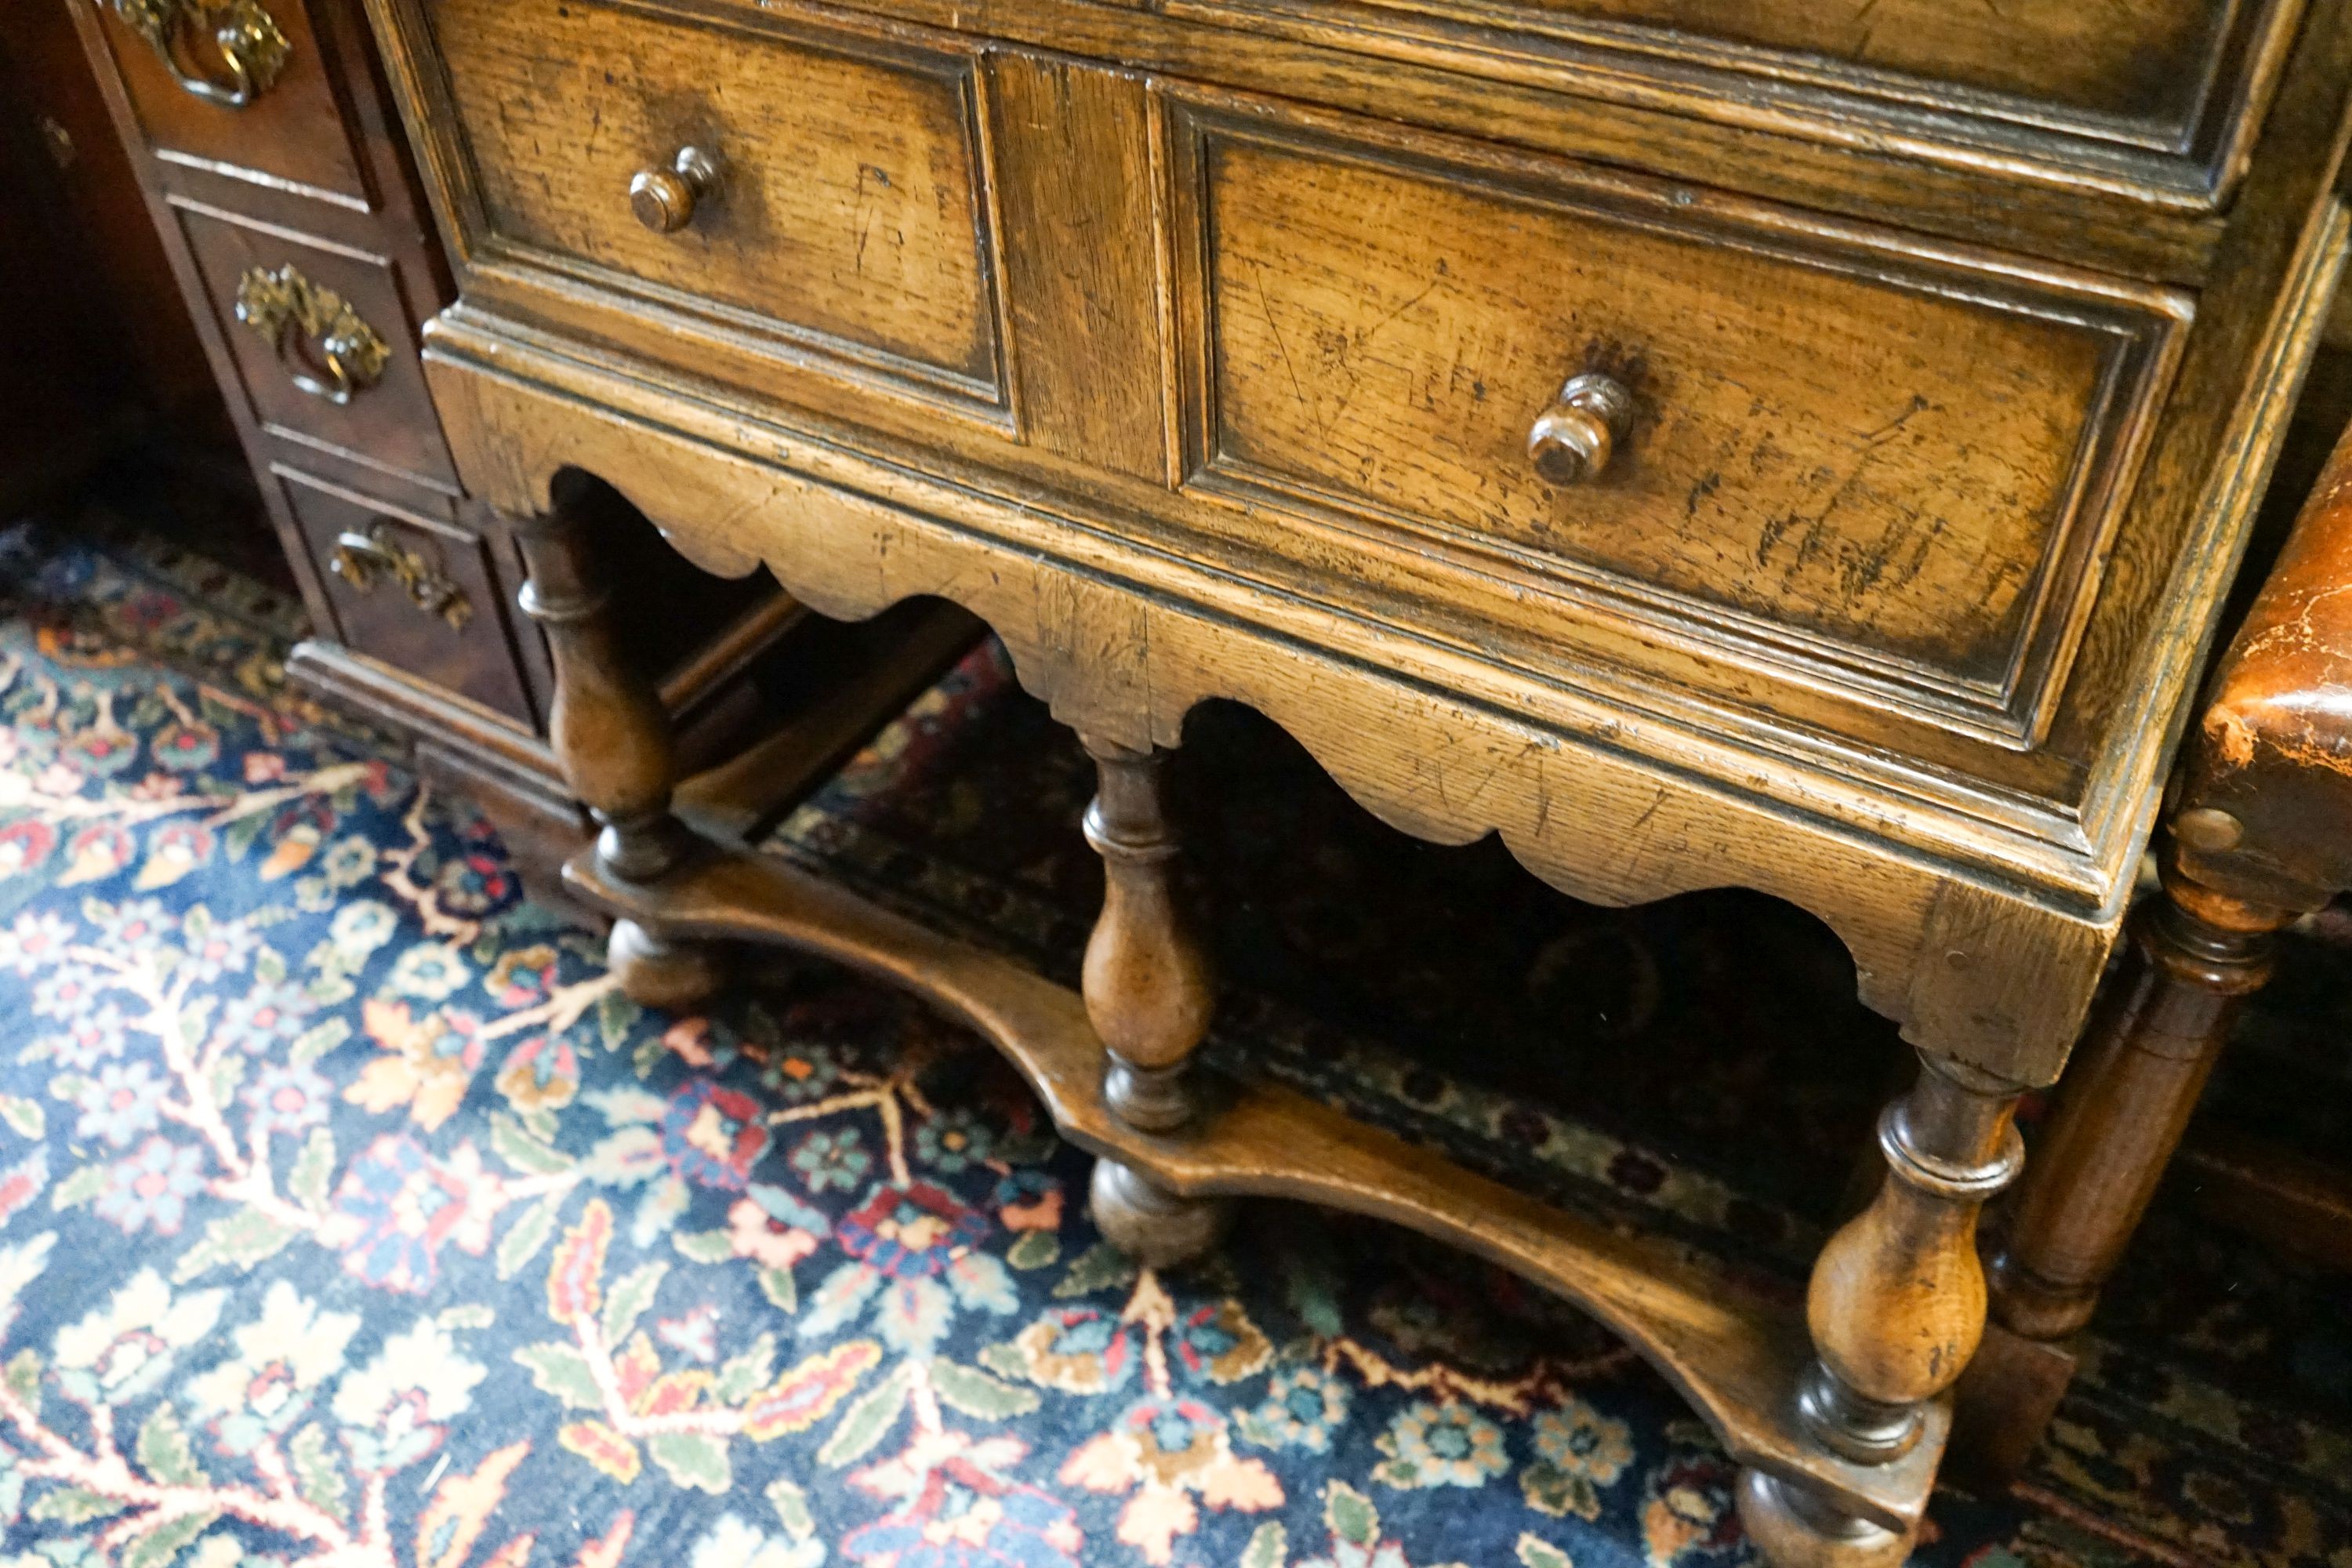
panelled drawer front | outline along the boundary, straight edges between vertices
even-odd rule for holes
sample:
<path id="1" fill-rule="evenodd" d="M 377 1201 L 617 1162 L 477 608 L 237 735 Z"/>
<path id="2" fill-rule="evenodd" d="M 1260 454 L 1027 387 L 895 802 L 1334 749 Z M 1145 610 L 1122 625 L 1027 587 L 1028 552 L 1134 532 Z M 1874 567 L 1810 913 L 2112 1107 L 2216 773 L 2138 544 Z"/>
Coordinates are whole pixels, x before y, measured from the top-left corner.
<path id="1" fill-rule="evenodd" d="M 2059 682 L 2188 311 L 2175 297 L 2083 278 L 2032 277 L 1684 190 L 1518 162 L 1318 117 L 1178 101 L 1170 110 L 1189 487 L 1423 550 L 1423 576 L 1556 597 L 1565 618 L 1598 612 L 2005 744 L 2029 745 Z M 1530 460 L 1530 429 L 1571 376 L 1605 374 L 1628 394 L 1613 456 L 1584 482 L 1549 483 Z"/>
<path id="2" fill-rule="evenodd" d="M 1665 34 L 1780 52 L 1861 72 L 1879 72 L 2005 96 L 2119 121 L 2178 121 L 2193 110 L 2223 43 L 2231 16 L 2248 8 L 2235 0 L 2130 0 L 2126 5 L 2094 5 L 2076 0 L 2018 0 L 2000 6 L 1955 5 L 1949 0 L 1886 0 L 1838 4 L 1816 0 L 1535 0 L 1514 7 L 1543 20 L 1620 30 L 1629 37 Z"/>
<path id="3" fill-rule="evenodd" d="M 165 160 L 283 184 L 352 206 L 368 206 L 371 194 L 355 155 L 303 0 L 78 0 L 99 10 L 116 68 L 150 146 Z"/>
<path id="4" fill-rule="evenodd" d="M 2097 5 L 2080 0 L 2009 0 L 1998 5 L 1954 0 L 1369 0 L 1346 9 L 1349 29 L 1364 39 L 1470 46 L 1468 62 L 1498 57 L 1522 67 L 1546 58 L 1593 61 L 1649 75 L 1658 89 L 1686 94 L 1706 113 L 1759 95 L 1777 99 L 1792 112 L 1821 114 L 1830 103 L 1866 115 L 1886 115 L 1922 142 L 2027 146 L 2053 133 L 2076 139 L 2093 160 L 2181 164 L 2168 183 L 2228 179 L 2226 149 L 2245 140 L 2263 107 L 2281 48 L 2302 11 L 2301 0 L 2129 0 Z M 1317 0 L 1177 0 L 1177 5 L 1245 17 L 1259 10 L 1310 23 L 1328 18 L 1334 8 Z"/>
<path id="5" fill-rule="evenodd" d="M 467 698 L 523 725 L 531 723 L 531 710 L 508 636 L 495 575 L 484 542 L 473 533 L 419 510 L 396 506 L 280 466 L 274 470 L 323 584 L 335 620 L 335 640 L 443 689 Z"/>
<path id="6" fill-rule="evenodd" d="M 577 273 L 646 303 L 697 315 L 730 342 L 806 361 L 811 353 L 989 406 L 1005 400 L 971 57 L 834 37 L 724 28 L 659 11 L 580 0 L 435 0 L 430 15 L 475 170 L 491 250 Z M 664 233 L 638 215 L 632 184 L 659 181 L 673 201 L 654 213 L 677 226 Z M 710 179 L 698 191 L 678 184 L 677 155 L 689 147 L 705 156 Z"/>
<path id="7" fill-rule="evenodd" d="M 419 364 L 415 336 L 398 270 L 388 258 L 356 252 L 219 211 L 183 204 L 177 213 L 257 422 L 265 430 L 455 494 L 457 483 Z"/>

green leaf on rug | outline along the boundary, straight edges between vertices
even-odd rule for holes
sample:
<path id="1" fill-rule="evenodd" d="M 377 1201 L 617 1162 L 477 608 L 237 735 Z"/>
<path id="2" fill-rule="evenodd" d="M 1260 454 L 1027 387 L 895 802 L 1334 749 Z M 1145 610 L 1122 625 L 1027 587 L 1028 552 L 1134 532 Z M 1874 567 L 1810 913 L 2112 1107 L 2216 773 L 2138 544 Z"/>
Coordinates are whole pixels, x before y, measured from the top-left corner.
<path id="1" fill-rule="evenodd" d="M 597 1026 L 606 1051 L 615 1050 L 623 1043 L 643 1013 L 642 1008 L 619 990 L 606 992 L 598 999 L 596 1009 Z"/>
<path id="2" fill-rule="evenodd" d="M 315 1506 L 340 1519 L 344 1518 L 345 1487 L 342 1473 L 334 1459 L 326 1436 L 321 1427 L 315 1424 L 304 1426 L 289 1442 L 288 1452 L 303 1497 Z"/>
<path id="3" fill-rule="evenodd" d="M 607 1290 L 601 1322 L 605 1343 L 617 1346 L 626 1339 L 638 1320 L 651 1306 L 670 1266 L 666 1261 L 646 1262 L 613 1284 Z"/>
<path id="4" fill-rule="evenodd" d="M 548 1241 L 557 1221 L 565 1194 L 559 1191 L 541 1202 L 512 1226 L 496 1249 L 496 1272 L 501 1279 L 512 1278 L 532 1260 Z"/>
<path id="5" fill-rule="evenodd" d="M 1051 1292 L 1057 1298 L 1071 1298 L 1133 1281 L 1138 1272 L 1134 1260 L 1108 1242 L 1097 1242 L 1071 1263 L 1068 1272 Z"/>
<path id="6" fill-rule="evenodd" d="M 173 1407 L 166 1404 L 158 1405 L 143 1422 L 138 1432 L 135 1453 L 140 1464 L 155 1480 L 171 1485 L 193 1485 L 205 1479 L 194 1456 L 192 1446 Z"/>
<path id="7" fill-rule="evenodd" d="M 491 1118 L 491 1142 L 494 1152 L 516 1169 L 527 1174 L 559 1174 L 572 1171 L 575 1163 L 572 1158 L 530 1134 L 508 1114 L 497 1113 Z"/>
<path id="8" fill-rule="evenodd" d="M 171 1518 L 152 1529 L 132 1538 L 114 1560 L 121 1568 L 165 1568 L 181 1551 L 221 1517 L 217 1510 L 204 1510 Z"/>
<path id="9" fill-rule="evenodd" d="M 20 1352 L 7 1363 L 5 1371 L 5 1379 L 9 1393 L 37 1415 L 39 1407 L 42 1363 L 37 1352 L 28 1348 Z"/>
<path id="10" fill-rule="evenodd" d="M 1014 1385 L 982 1371 L 940 1356 L 930 1365 L 931 1385 L 940 1400 L 953 1408 L 975 1418 L 995 1420 L 1029 1414 L 1040 1407 L 1040 1397 L 1034 1390 Z"/>
<path id="11" fill-rule="evenodd" d="M 544 1342 L 520 1347 L 512 1352 L 512 1359 L 530 1372 L 534 1384 L 572 1408 L 602 1410 L 604 1401 L 586 1356 L 575 1346 L 559 1342 Z"/>
<path id="12" fill-rule="evenodd" d="M 1516 1545 L 1516 1554 L 1523 1568 L 1574 1568 L 1568 1553 L 1529 1532 L 1521 1534 Z"/>
<path id="13" fill-rule="evenodd" d="M 804 1489 L 788 1479 L 779 1479 L 767 1488 L 764 1495 L 774 1509 L 785 1530 L 794 1537 L 804 1539 L 814 1533 L 815 1524 Z"/>
<path id="14" fill-rule="evenodd" d="M 206 1081 L 206 1087 L 215 1104 L 225 1106 L 232 1102 L 247 1072 L 248 1060 L 242 1053 L 233 1053 L 220 1058 L 215 1064 Z"/>
<path id="15" fill-rule="evenodd" d="M 789 1268 L 770 1268 L 758 1270 L 757 1280 L 763 1294 L 771 1304 L 786 1313 L 797 1310 L 798 1300 L 796 1283 Z"/>
<path id="16" fill-rule="evenodd" d="M 725 1440 L 704 1433 L 659 1433 L 646 1439 L 646 1451 L 677 1486 L 696 1488 L 714 1495 L 724 1495 L 732 1486 L 732 1472 Z"/>
<path id="17" fill-rule="evenodd" d="M 767 1385 L 773 1376 L 775 1341 L 773 1334 L 762 1331 L 744 1351 L 722 1363 L 713 1386 L 713 1397 L 720 1404 L 738 1405 Z"/>
<path id="18" fill-rule="evenodd" d="M 330 1185 L 335 1163 L 336 1147 L 332 1132 L 322 1125 L 311 1130 L 288 1175 L 288 1194 L 308 1210 L 322 1214 L 327 1210 Z"/>
<path id="19" fill-rule="evenodd" d="M 816 1515 L 809 1511 L 809 1495 L 785 1478 L 768 1482 L 767 1500 L 785 1530 L 803 1541 L 816 1534 Z"/>
<path id="20" fill-rule="evenodd" d="M 820 1464 L 836 1468 L 849 1464 L 871 1450 L 897 1422 L 908 1400 L 912 1376 L 912 1363 L 903 1363 L 847 1408 L 831 1436 L 816 1454 Z"/>
<path id="21" fill-rule="evenodd" d="M 672 1233 L 672 1246 L 679 1254 L 692 1261 L 704 1264 L 718 1264 L 731 1260 L 735 1254 L 730 1233 L 722 1229 L 695 1232 L 676 1231 Z"/>
<path id="22" fill-rule="evenodd" d="M 313 1063 L 343 1044 L 351 1037 L 352 1030 L 348 1020 L 339 1016 L 326 1019 L 307 1029 L 293 1041 L 289 1050 L 289 1058 L 299 1066 Z"/>
<path id="23" fill-rule="evenodd" d="M 1601 1498 L 1592 1479 L 1583 1473 L 1570 1470 L 1540 1459 L 1530 1464 L 1521 1476 L 1522 1493 L 1530 1506 L 1554 1516 L 1573 1515 L 1588 1521 L 1597 1521 L 1601 1512 Z"/>
<path id="24" fill-rule="evenodd" d="M 200 1241 L 181 1257 L 173 1271 L 174 1280 L 184 1282 L 215 1268 L 227 1265 L 245 1271 L 278 1252 L 299 1233 L 295 1227 L 249 1205 L 211 1221 Z"/>
<path id="25" fill-rule="evenodd" d="M 1025 1355 L 1017 1344 L 1010 1342 L 999 1342 L 983 1347 L 978 1353 L 978 1363 L 997 1373 L 1018 1382 L 1031 1379 L 1032 1372 Z"/>
<path id="26" fill-rule="evenodd" d="M 1238 1568 L 1285 1568 L 1287 1562 L 1287 1535 L 1281 1524 L 1269 1521 L 1259 1526 L 1250 1538 L 1238 1564 Z"/>
<path id="27" fill-rule="evenodd" d="M 1024 1233 L 1007 1252 L 1005 1260 L 1015 1269 L 1033 1270 L 1050 1266 L 1060 1257 L 1060 1243 L 1057 1236 L 1051 1231 L 1033 1231 Z"/>
<path id="28" fill-rule="evenodd" d="M 0 1117 L 26 1139 L 38 1140 L 46 1135 L 46 1113 L 38 1103 L 27 1098 L 12 1095 L 0 1095 Z"/>
<path id="29" fill-rule="evenodd" d="M 1376 1508 L 1365 1495 L 1335 1479 L 1326 1487 L 1324 1516 L 1335 1540 L 1369 1550 L 1379 1539 L 1380 1521 Z"/>
<path id="30" fill-rule="evenodd" d="M 69 1485 L 47 1493 L 36 1500 L 28 1510 L 29 1517 L 36 1521 L 68 1523 L 80 1523 L 120 1512 L 123 1504 L 82 1488 Z"/>

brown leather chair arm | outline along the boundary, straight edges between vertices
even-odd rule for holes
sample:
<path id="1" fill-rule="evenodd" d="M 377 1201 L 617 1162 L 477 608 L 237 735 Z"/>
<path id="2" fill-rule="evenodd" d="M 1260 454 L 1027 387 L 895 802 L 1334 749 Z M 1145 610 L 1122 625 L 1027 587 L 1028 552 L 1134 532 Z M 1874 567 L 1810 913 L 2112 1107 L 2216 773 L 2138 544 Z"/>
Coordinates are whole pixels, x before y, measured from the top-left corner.
<path id="1" fill-rule="evenodd" d="M 2352 885 L 2352 429 L 2336 446 L 2244 622 L 2214 668 L 2204 709 L 2182 757 L 2170 803 L 2168 873 L 2230 900 L 2286 910 L 2313 908 Z"/>

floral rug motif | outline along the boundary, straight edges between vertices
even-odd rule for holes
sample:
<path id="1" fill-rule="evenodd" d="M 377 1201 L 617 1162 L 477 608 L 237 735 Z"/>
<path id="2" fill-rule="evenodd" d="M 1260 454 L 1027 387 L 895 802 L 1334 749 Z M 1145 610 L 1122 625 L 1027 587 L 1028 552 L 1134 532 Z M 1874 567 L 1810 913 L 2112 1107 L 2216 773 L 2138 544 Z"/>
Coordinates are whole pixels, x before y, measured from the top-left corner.
<path id="1" fill-rule="evenodd" d="M 0 536 L 0 1556 L 8 1567 L 939 1568 L 1140 1564 L 1232 1568 L 1709 1568 L 1748 1562 L 1713 1437 L 1634 1355 L 1560 1302 L 1383 1228 L 1253 1204 L 1223 1252 L 1185 1270 L 1142 1271 L 1096 1237 L 1083 1211 L 1086 1169 L 995 1056 L 899 995 L 826 971 L 688 1018 L 646 1014 L 612 987 L 593 940 L 522 897 L 493 833 L 461 805 L 431 797 L 364 731 L 320 714 L 280 686 L 286 609 L 185 557 L 21 526 Z M 1752 1010 L 1755 970 L 1832 990 L 1839 976 L 1801 928 L 1738 908 L 1625 917 L 1560 909 L 1519 921 L 1507 869 L 1365 847 L 1326 796 L 1268 786 L 1205 822 L 1201 868 L 1235 982 L 1213 1047 L 1618 1222 L 1659 1227 L 1750 1278 L 1794 1289 L 1875 1086 L 1852 1068 L 1872 1026 L 1798 1000 L 1728 1026 L 1804 1037 L 1792 1060 L 1844 1064 L 1811 1084 L 1713 1048 L 1684 989 Z M 2352 1563 L 2347 1451 L 2320 1308 L 2293 1317 L 2293 1345 L 2204 1301 L 2196 1355 L 2129 1332 L 2107 1341 L 2030 1481 L 2011 1498 L 1940 1495 L 1919 1560 L 1933 1564 Z M 1066 973 L 1098 877 L 1074 830 L 1086 774 L 985 652 L 920 702 L 786 825 L 776 848 Z M 1418 920 L 1455 926 L 1509 997 L 1457 993 L 1378 945 Z M 1203 769 L 1287 767 L 1245 723 L 1202 738 Z M 2252 1364 L 2305 1366 L 2299 1403 L 2242 1400 L 2221 1379 Z M 1538 1102 L 1569 1043 L 1618 1047 L 1579 1067 L 1578 1116 Z M 1498 1042 L 1485 1079 L 1448 1076 L 1449 1030 Z M 1375 862 L 1392 881 L 1369 907 L 1328 898 Z M 1731 1076 L 1660 1076 L 1681 1037 Z M 2282 1300 L 2324 1301 L 2326 1287 L 2273 1267 Z M 1265 865 L 1297 854 L 1314 874 L 1266 883 Z M 1465 921 L 1479 909 L 1513 916 L 1501 940 Z M 1332 989 L 1370 963 L 1370 996 Z M 1740 957 L 1712 934 L 1737 919 Z"/>

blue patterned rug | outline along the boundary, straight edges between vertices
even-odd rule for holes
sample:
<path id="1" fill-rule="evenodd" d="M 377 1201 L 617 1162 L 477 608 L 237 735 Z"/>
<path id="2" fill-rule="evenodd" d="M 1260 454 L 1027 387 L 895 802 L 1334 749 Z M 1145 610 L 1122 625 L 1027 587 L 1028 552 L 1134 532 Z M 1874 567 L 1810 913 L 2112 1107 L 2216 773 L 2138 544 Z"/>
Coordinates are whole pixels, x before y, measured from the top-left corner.
<path id="1" fill-rule="evenodd" d="M 1262 1568 L 1725 1566 L 1749 1557 L 1727 1503 L 1728 1466 L 1706 1430 L 1633 1354 L 1559 1303 L 1394 1233 L 1258 1204 L 1217 1258 L 1158 1277 L 1102 1245 L 1082 1212 L 1086 1169 L 994 1056 L 892 993 L 825 973 L 690 1019 L 646 1015 L 611 987 L 593 941 L 521 897 L 493 834 L 464 807 L 429 797 L 364 731 L 328 721 L 279 686 L 291 616 L 251 585 L 170 552 L 18 526 L 0 543 L 0 1559 L 10 1567 L 622 1568 L 1139 1564 Z M 1924 1563 L 2352 1564 L 2349 1421 L 2227 1393 L 2215 1367 L 2126 1336 L 2107 1342 L 2028 1484 L 2008 1499 L 1938 1498 Z M 1537 1110 L 1511 1084 L 1449 1079 L 1297 981 L 1243 965 L 1215 1046 L 1595 1212 L 1679 1236 L 1744 1274 L 1793 1289 L 1820 1231 L 1787 1173 L 1742 1180 L 1741 1084 L 1659 1088 L 1687 1112 L 1676 1135 Z M 996 658 L 977 657 L 787 823 L 778 847 L 1054 968 L 1066 968 L 1093 897 L 1075 825 L 1084 770 L 1053 759 Z M 1582 964 L 1611 994 L 1570 987 L 1601 1037 L 1672 1014 L 1656 976 L 1690 924 L 1603 938 L 1583 924 L 1512 961 L 1532 975 Z M 1843 1082 L 1789 1099 L 1769 1140 L 1830 1171 L 1875 1089 Z M 1356 964 L 1349 910 L 1293 908 L 1287 889 L 1232 920 Z M 1398 966 L 1373 1022 L 1444 1010 Z M 2321 1332 L 2305 1391 L 2346 1375 Z M 1511 1005 L 1555 1018 L 1570 1003 L 1538 987 Z M 1242 813 L 1210 836 L 1275 831 Z M 1841 1131 L 1790 1140 L 1788 1115 Z"/>

